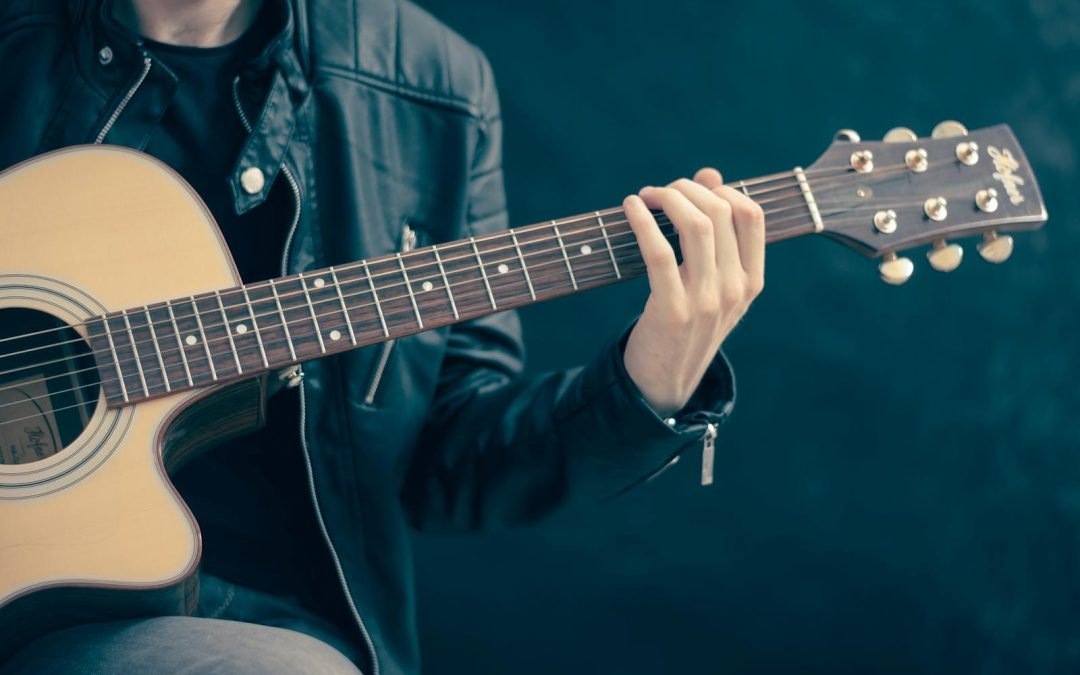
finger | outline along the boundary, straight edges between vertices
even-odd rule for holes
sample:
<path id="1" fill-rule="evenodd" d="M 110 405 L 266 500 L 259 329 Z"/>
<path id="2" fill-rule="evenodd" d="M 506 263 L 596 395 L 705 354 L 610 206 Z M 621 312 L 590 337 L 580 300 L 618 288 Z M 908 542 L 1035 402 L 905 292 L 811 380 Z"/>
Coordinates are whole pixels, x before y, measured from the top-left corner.
<path id="1" fill-rule="evenodd" d="M 631 195 L 624 200 L 623 207 L 631 228 L 635 236 L 645 264 L 651 290 L 656 294 L 671 297 L 681 297 L 684 293 L 684 287 L 679 273 L 677 260 L 673 248 L 662 232 L 649 208 L 639 196 Z"/>
<path id="2" fill-rule="evenodd" d="M 758 292 L 764 280 L 765 248 L 765 218 L 762 208 L 748 196 L 729 186 L 720 186 L 714 191 L 728 201 L 732 209 L 732 219 L 737 239 L 741 263 L 752 285 L 756 283 Z"/>
<path id="3" fill-rule="evenodd" d="M 688 283 L 698 289 L 715 287 L 716 272 L 714 227 L 709 217 L 699 209 L 680 191 L 670 188 L 661 188 L 649 187 L 639 193 L 648 207 L 662 209 L 674 226 L 679 235 L 679 242 L 688 278 Z"/>
<path id="4" fill-rule="evenodd" d="M 682 179 L 670 184 L 673 188 L 685 195 L 696 207 L 707 215 L 711 221 L 714 231 L 714 250 L 712 254 L 720 276 L 723 277 L 728 270 L 735 269 L 742 271 L 736 235 L 732 221 L 732 206 L 722 197 L 698 182 Z"/>
<path id="5" fill-rule="evenodd" d="M 707 167 L 699 170 L 694 177 L 694 181 L 702 185 L 711 190 L 723 185 L 723 179 L 722 174 L 716 169 L 711 167 Z"/>

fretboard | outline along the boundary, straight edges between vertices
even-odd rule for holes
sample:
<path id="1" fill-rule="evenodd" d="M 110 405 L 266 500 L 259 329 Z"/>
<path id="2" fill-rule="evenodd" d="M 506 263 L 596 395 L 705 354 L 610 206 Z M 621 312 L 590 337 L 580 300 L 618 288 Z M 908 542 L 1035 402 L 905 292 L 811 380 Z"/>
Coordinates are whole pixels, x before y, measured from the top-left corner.
<path id="1" fill-rule="evenodd" d="M 116 407 L 193 388 L 250 377 L 320 357 L 641 276 L 646 271 L 635 238 L 621 209 L 611 209 L 452 242 L 199 295 L 128 309 L 89 321 L 87 327 L 109 406 Z M 793 175 L 773 190 L 783 192 L 788 212 L 768 224 L 767 237 L 772 241 L 814 231 L 814 221 Z M 657 213 L 662 229 L 677 249 L 677 236 L 668 219 Z M 746 187 L 762 180 L 734 184 L 750 194 Z"/>

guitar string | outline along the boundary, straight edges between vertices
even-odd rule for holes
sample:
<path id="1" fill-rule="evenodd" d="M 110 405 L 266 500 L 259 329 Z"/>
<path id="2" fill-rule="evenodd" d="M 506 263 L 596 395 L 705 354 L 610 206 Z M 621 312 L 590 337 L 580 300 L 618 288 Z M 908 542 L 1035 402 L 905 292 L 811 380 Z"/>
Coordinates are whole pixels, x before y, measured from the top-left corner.
<path id="1" fill-rule="evenodd" d="M 0 404 L 0 408 L 43 399 L 56 395 L 91 388 L 118 381 L 120 378 L 113 378 L 108 380 L 102 380 L 61 391 L 49 394 L 31 397 L 4 404 Z M 0 428 L 38 417 L 38 415 L 31 415 L 9 420 L 0 421 Z M 51 409 L 54 413 L 86 406 L 88 404 L 75 404 Z M 559 258 L 554 260 L 545 261 L 537 264 L 536 267 L 545 266 L 551 264 L 563 264 L 563 259 Z M 485 293 L 478 292 L 471 295 L 463 295 L 454 297 L 473 298 L 487 298 Z M 625 248 L 637 245 L 635 241 L 618 245 L 612 248 Z M 411 309 L 407 308 L 403 308 L 398 312 L 397 316 L 405 316 L 411 313 Z M 287 339 L 278 339 L 263 343 L 265 344 L 285 343 Z M 189 363 L 210 360 L 202 356 L 203 358 L 189 359 Z M 250 347 L 243 347 L 243 354 L 253 353 L 254 349 Z M 676 231 L 665 234 L 665 238 L 679 235 Z M 216 383 L 212 381 L 213 382 L 203 383 L 195 386 L 211 386 Z M 235 379 L 235 375 L 224 376 L 227 381 L 231 381 Z M 610 265 L 605 258 L 605 262 L 601 263 L 606 270 Z M 592 253 L 571 256 L 571 258 L 583 257 Z M 459 282 L 459 284 L 466 283 L 475 283 L 477 280 L 470 280 L 466 282 Z M 310 358 L 312 359 L 319 358 L 322 354 L 317 355 L 313 354 Z M 398 296 L 393 299 L 400 300 L 407 296 Z M 523 282 L 513 282 L 516 284 L 523 284 Z M 325 314 L 321 316 L 326 316 L 330 314 Z M 305 319 L 303 321 L 307 322 L 309 320 Z M 306 356 L 304 360 L 309 360 Z"/>
<path id="2" fill-rule="evenodd" d="M 248 315 L 240 319 L 241 324 L 250 318 L 257 322 L 257 318 L 275 316 L 281 312 L 272 310 L 264 313 L 257 314 L 251 311 L 252 303 L 242 303 L 225 305 L 223 301 L 220 307 L 207 310 L 200 309 L 197 304 L 192 304 L 193 316 L 197 313 L 201 318 L 208 313 L 206 326 L 210 328 L 221 328 L 232 321 L 217 322 L 216 318 L 219 312 L 226 313 L 226 320 L 228 310 L 248 309 Z M 618 228 L 625 224 L 629 221 L 621 220 L 566 232 L 566 238 L 583 234 L 590 234 L 595 231 L 606 233 L 608 228 Z M 49 344 L 1 355 L 0 358 L 6 358 L 83 341 L 81 337 L 57 343 Z M 65 357 L 27 365 L 12 369 L 0 371 L 0 376 L 23 370 L 31 369 L 69 360 L 81 358 L 88 354 L 84 354 L 79 356 Z M 338 297 L 334 297 L 321 300 L 310 301 L 310 291 L 305 287 L 300 291 L 283 293 L 278 295 L 278 299 L 306 295 L 311 304 L 337 303 Z M 160 351 L 160 342 L 154 334 L 148 340 L 135 340 L 133 334 L 129 343 L 135 347 L 153 345 L 155 351 Z M 215 296 L 223 299 L 240 294 L 251 287 L 229 290 L 201 298 L 205 300 L 213 300 Z M 171 319 L 158 321 L 151 318 L 145 325 L 132 327 L 144 327 L 151 330 L 156 334 L 156 328 L 163 326 L 167 328 L 172 325 Z M 806 209 L 805 202 L 784 208 L 777 208 L 766 211 L 766 215 L 789 211 Z M 467 259 L 471 261 L 477 257 L 474 253 L 461 256 L 442 259 L 444 264 Z M 485 254 L 489 255 L 499 252 L 519 249 L 518 245 L 510 245 L 487 250 Z M 560 239 L 562 237 L 556 236 L 526 241 L 524 245 L 532 245 Z M 800 215 L 794 218 L 789 217 L 778 221 L 773 221 L 769 224 L 774 227 L 785 222 L 805 220 L 805 215 Z M 396 276 L 400 274 L 400 270 L 396 268 L 390 271 L 370 275 L 373 279 L 388 276 Z M 523 257 L 531 257 L 556 252 L 561 249 L 552 248 L 528 253 Z M 412 282 L 421 282 L 440 278 L 442 273 L 410 280 L 410 287 L 416 284 Z M 507 262 L 518 262 L 517 256 L 491 261 L 484 264 L 489 266 Z M 656 219 L 661 228 L 672 224 L 665 214 L 660 214 Z M 474 266 L 470 264 L 469 267 L 453 270 L 453 273 L 469 272 L 480 269 L 480 265 Z M 405 268 L 414 271 L 427 267 L 434 267 L 439 264 L 435 262 Z M 575 245 L 599 243 L 604 240 L 600 238 L 577 241 Z M 109 353 L 114 350 L 104 349 L 90 351 L 88 355 L 97 356 Z M 406 285 L 403 279 L 400 283 L 383 285 L 383 291 Z M 338 287 L 344 287 L 344 283 L 363 283 L 366 279 L 358 279 L 347 282 L 339 283 Z M 611 232 L 609 236 L 616 236 L 632 232 L 628 230 Z M 358 293 L 351 293 L 344 297 L 353 297 L 369 293 L 369 289 Z M 129 316 L 141 318 L 143 312 L 136 311 Z M 169 348 L 161 355 L 174 353 L 180 351 Z M 208 342 L 223 341 L 230 339 L 229 335 Z M 321 275 L 311 274 L 302 280 L 317 278 Z M 136 359 L 130 359 L 125 361 L 120 361 L 117 365 L 124 365 Z M 392 264 L 395 258 L 391 258 L 379 262 Z M 849 207 L 838 212 L 850 210 L 854 212 L 861 209 Z M 407 296 L 397 296 L 386 300 L 388 301 Z M 269 301 L 270 297 L 260 299 L 260 301 Z M 340 272 L 342 268 L 335 268 L 334 272 Z M 827 207 L 831 204 L 823 202 L 823 206 Z M 96 320 L 103 320 L 100 316 Z M 122 334 L 125 329 L 120 329 Z"/>
<path id="3" fill-rule="evenodd" d="M 279 317 L 282 311 L 272 310 L 262 313 L 254 313 L 249 309 L 254 305 L 241 304 L 207 310 L 200 309 L 196 305 L 192 305 L 192 309 L 197 311 L 198 315 L 207 319 L 201 331 L 205 334 L 207 330 L 218 329 L 225 330 L 228 334 L 223 337 L 204 340 L 205 344 L 221 343 L 236 339 L 226 327 L 234 321 L 218 321 L 217 317 L 223 310 L 244 308 L 249 310 L 246 315 L 240 318 L 236 323 L 245 323 L 252 317 L 256 320 L 260 317 Z M 162 356 L 180 353 L 179 349 L 168 348 L 162 349 L 154 328 L 164 326 L 168 328 L 172 328 L 172 320 L 166 320 L 158 321 L 154 320 L 143 324 L 132 325 L 133 329 L 143 328 L 153 330 L 153 334 L 151 338 L 144 340 L 128 339 L 128 344 L 135 347 L 153 345 L 155 355 L 159 352 Z M 443 275 L 439 273 L 428 277 L 410 278 L 407 285 L 404 280 L 394 284 L 387 284 L 381 287 L 383 291 L 395 288 L 408 286 L 406 294 L 385 298 L 376 302 L 350 307 L 349 310 L 360 310 L 380 304 L 406 299 L 415 294 L 411 289 L 418 283 L 426 281 L 441 279 Z M 47 365 L 115 352 L 114 348 L 91 351 L 80 355 L 60 358 L 42 362 L 26 365 L 0 372 L 1 376 L 24 370 L 35 369 Z M 848 205 L 833 212 L 821 215 L 831 218 L 836 215 L 851 213 L 878 208 L 882 205 L 867 206 L 859 208 L 853 208 Z M 338 304 L 340 299 L 336 295 L 319 300 L 313 300 L 301 307 L 289 307 L 290 310 L 302 310 L 309 305 Z M 534 257 L 559 252 L 561 248 L 550 248 L 523 254 L 525 258 Z M 516 263 L 520 262 L 516 255 L 511 257 L 487 261 L 484 266 L 495 266 L 501 263 L 511 262 Z M 372 294 L 368 288 L 355 292 L 342 294 L 344 298 L 354 298 Z M 471 266 L 463 268 L 450 270 L 449 274 L 458 274 L 476 271 L 481 266 Z M 574 242 L 575 245 L 607 243 L 601 238 L 595 238 Z M 617 230 L 609 233 L 609 238 L 613 238 L 633 234 L 631 230 Z M 575 235 L 589 233 L 600 228 L 587 228 L 574 232 L 567 233 L 567 237 Z M 86 368 L 52 376 L 56 378 L 68 376 L 89 370 L 94 368 Z M 344 288 L 347 283 L 359 284 L 363 285 L 367 278 L 363 278 L 337 284 L 339 288 Z M 804 217 L 782 219 L 771 224 L 775 225 L 795 221 L 802 222 Z M 309 296 L 311 292 L 299 291 L 295 293 L 283 293 L 278 297 L 285 297 L 305 294 Z M 40 349 L 44 349 L 59 346 L 55 344 L 24 350 L 18 353 L 24 353 Z M 133 358 L 117 361 L 117 365 L 126 365 L 130 363 L 135 363 L 137 359 Z M 626 223 L 626 221 L 616 221 L 604 227 L 618 228 Z M 285 325 L 307 322 L 307 317 L 291 321 L 285 320 Z M 838 224 L 854 218 L 854 215 L 841 219 L 833 218 L 832 222 Z M 462 256 L 458 258 L 445 259 L 443 263 L 471 258 L 475 256 Z M 381 274 L 371 275 L 375 277 L 401 274 L 398 270 Z M 488 254 L 514 248 L 510 246 L 489 250 Z M 895 207 L 915 205 L 915 202 L 888 204 Z M 672 224 L 663 217 L 659 219 L 661 228 Z M 479 279 L 451 284 L 451 287 L 465 283 L 476 283 Z M 143 312 L 137 311 L 129 316 L 141 318 Z M 195 317 L 194 313 L 189 316 L 178 317 L 179 321 Z M 80 338 L 60 343 L 61 344 L 84 341 Z M 336 308 L 330 312 L 319 316 L 328 316 L 337 313 Z M 235 293 L 240 291 L 231 291 L 221 294 L 223 298 L 231 293 Z M 270 297 L 259 299 L 259 302 L 270 302 Z M 833 204 L 824 203 L 823 208 L 829 209 Z M 605 249 L 601 248 L 590 253 L 602 253 Z M 313 275 L 304 279 L 317 278 L 322 275 Z M 784 234 L 784 231 L 775 231 L 771 234 Z M 550 240 L 556 237 L 536 241 L 537 243 Z M 205 300 L 212 300 L 213 296 L 201 298 Z M 124 333 L 127 329 L 118 329 L 120 333 Z M 556 258 L 555 262 L 561 262 L 562 258 Z M 10 387 L 0 387 L 0 391 L 4 390 Z M 414 268 L 426 267 L 421 265 Z"/>
<path id="4" fill-rule="evenodd" d="M 573 216 L 561 220 L 547 221 L 511 229 L 516 234 L 526 234 L 553 226 L 571 225 L 595 219 L 597 215 L 603 216 L 623 213 L 622 207 L 613 207 L 595 212 Z M 727 184 L 733 187 L 738 183 L 743 186 L 785 181 L 797 175 L 791 171 Z M 86 321 L 0 339 L 0 343 L 64 330 L 71 327 L 82 326 L 100 317 L 95 317 Z M 819 169 L 802 171 L 804 175 L 815 175 L 825 173 L 833 173 L 835 177 L 858 176 L 849 166 L 841 167 L 823 167 Z M 750 197 L 785 190 L 795 190 L 792 194 L 777 200 L 796 198 L 802 195 L 801 186 L 797 183 L 793 185 L 787 185 L 751 192 Z M 509 235 L 511 230 L 503 230 L 474 238 L 477 243 L 481 243 Z M 437 245 L 443 251 L 472 244 L 472 240 L 460 240 Z M 875 175 L 906 169 L 906 165 L 896 165 L 877 168 Z M 357 261 L 334 268 L 338 271 L 348 271 L 362 266 L 365 261 Z M 268 282 L 258 282 L 245 286 L 249 291 L 267 287 Z M 424 249 L 412 252 L 402 252 L 401 257 L 406 258 L 425 253 Z"/>
<path id="5" fill-rule="evenodd" d="M 282 312 L 273 310 L 257 314 L 251 311 L 252 305 L 242 304 L 225 307 L 222 302 L 222 306 L 216 309 L 204 310 L 195 305 L 190 307 L 198 313 L 200 318 L 206 316 L 207 321 L 202 330 L 209 329 L 225 329 L 226 325 L 233 323 L 225 313 L 226 309 L 247 308 L 249 313 L 245 316 L 240 317 L 238 323 L 245 323 L 250 318 L 277 316 Z M 157 321 L 153 320 L 142 325 L 136 324 L 133 328 L 142 328 L 153 331 L 151 337 L 145 340 L 135 340 L 133 335 L 129 335 L 128 344 L 136 348 L 141 345 L 153 345 L 154 352 L 162 355 L 178 353 L 178 349 L 167 348 L 162 351 L 156 328 L 161 326 L 172 327 L 172 320 Z M 36 368 L 46 365 L 114 352 L 115 348 L 108 350 L 98 350 L 70 357 L 65 357 L 23 366 L 0 372 L 0 375 Z M 426 277 L 414 278 L 394 284 L 388 284 L 381 287 L 385 290 L 408 285 L 408 293 L 398 296 L 389 297 L 380 302 L 388 302 L 407 298 L 415 294 L 410 290 L 417 283 L 441 278 L 441 274 Z M 897 203 L 879 204 L 854 209 L 850 204 L 833 212 L 824 215 L 829 218 L 844 213 L 856 213 L 863 210 L 874 209 L 881 207 L 897 207 L 914 205 L 910 202 L 895 202 Z M 285 297 L 299 295 L 309 295 L 308 305 L 321 305 L 332 303 L 336 305 L 339 300 L 337 296 L 316 300 L 310 300 L 310 291 L 305 290 L 294 293 L 283 293 L 278 297 Z M 484 265 L 494 266 L 500 263 L 511 262 L 520 262 L 515 256 L 506 259 L 490 260 Z M 551 248 L 528 253 L 525 257 L 533 257 L 555 252 L 560 249 Z M 207 340 L 206 343 L 222 342 L 234 339 L 227 329 L 225 337 Z M 344 294 L 344 297 L 353 298 L 369 294 L 370 290 L 365 289 L 358 292 Z M 469 266 L 469 267 L 450 271 L 457 274 L 478 270 L 480 266 Z M 589 228 L 566 234 L 566 237 L 587 233 L 599 228 Z M 588 239 L 583 241 L 577 241 L 574 245 L 601 243 L 602 239 Z M 633 233 L 628 230 L 616 230 L 610 234 L 611 238 Z M 91 369 L 87 368 L 63 374 L 52 376 L 57 378 L 79 373 Z M 16 354 L 59 346 L 54 344 L 25 350 Z M 136 361 L 135 357 L 117 362 L 117 365 L 125 365 Z M 494 252 L 508 250 L 513 247 L 503 247 L 486 251 L 489 255 Z M 363 283 L 364 279 L 360 279 L 337 284 L 340 288 L 344 288 L 345 283 Z M 616 221 L 611 223 L 610 227 L 614 229 L 624 224 L 626 221 Z M 371 275 L 375 277 L 400 274 L 397 270 L 388 273 Z M 470 258 L 474 256 L 461 256 L 463 257 L 446 259 L 446 262 Z M 773 225 L 793 221 L 789 218 L 772 222 Z M 822 208 L 831 208 L 835 204 L 823 201 Z M 363 309 L 377 303 L 370 303 L 350 309 Z M 306 318 L 293 321 L 286 321 L 285 324 L 306 322 Z M 136 311 L 129 316 L 141 318 L 143 312 Z M 241 291 L 232 291 L 220 294 L 222 298 Z M 832 219 L 833 223 L 839 224 L 849 219 Z M 224 321 L 217 321 L 217 316 L 219 312 L 223 314 Z M 667 226 L 671 223 L 661 218 L 661 226 Z M 81 338 L 60 343 L 82 342 Z M 261 302 L 268 302 L 270 297 L 258 299 Z M 179 317 L 183 320 L 196 316 L 194 312 L 190 317 Z M 784 231 L 775 231 L 771 234 L 785 234 Z M 201 298 L 204 300 L 212 300 L 213 296 Z M 321 275 L 313 275 L 308 278 L 317 278 Z M 288 308 L 296 311 L 297 306 Z M 538 242 L 550 240 L 551 238 L 544 240 L 535 240 Z M 125 329 L 119 329 L 120 333 L 124 333 Z M 802 217 L 793 220 L 803 221 Z M 1 392 L 5 387 L 0 387 Z M 414 266 L 418 268 L 424 266 Z"/>
<path id="6" fill-rule="evenodd" d="M 794 199 L 799 201 L 786 207 L 766 210 L 767 216 L 786 211 L 801 210 L 806 208 L 804 195 L 798 185 L 783 189 L 796 189 L 794 193 L 770 200 L 761 200 L 758 205 Z M 94 321 L 98 321 L 103 318 L 99 316 L 81 322 L 0 339 L 0 343 L 18 339 L 24 339 L 77 326 L 85 326 Z M 232 297 L 243 295 L 245 290 L 249 291 L 266 287 L 266 283 L 258 282 L 233 289 L 229 289 L 201 299 L 219 296 L 223 299 L 232 299 Z M 30 352 L 53 348 L 82 341 L 82 338 L 74 338 L 66 341 L 39 346 L 0 355 L 0 359 L 17 356 Z M 569 232 L 565 236 L 571 236 L 594 230 L 599 230 L 620 225 L 628 221 L 614 221 Z M 556 240 L 561 238 L 557 235 L 548 237 L 523 241 L 524 245 L 532 245 Z M 477 243 L 509 236 L 510 230 L 475 239 Z M 545 223 L 514 230 L 515 235 L 527 230 L 544 229 L 552 226 L 552 221 Z M 333 268 L 335 272 L 348 271 L 363 265 L 363 261 Z M 309 294 L 305 289 L 279 294 L 282 299 Z M 437 261 L 406 267 L 406 271 L 414 271 L 423 268 L 437 266 Z M 556 225 L 596 219 L 595 214 L 579 216 L 575 221 L 562 222 L 554 221 Z M 441 251 L 472 243 L 467 241 L 438 245 Z M 459 260 L 475 258 L 475 254 L 466 254 L 458 257 L 442 259 L 444 264 Z M 404 258 L 432 252 L 428 247 L 414 252 L 403 253 L 400 257 Z M 222 309 L 226 311 L 246 308 L 249 303 L 242 303 L 225 305 Z M 396 267 L 394 270 L 373 274 L 373 279 L 400 274 Z M 488 255 L 501 251 L 515 248 L 514 244 L 491 249 L 483 252 Z M 825 184 L 817 186 L 819 193 L 830 190 L 835 190 L 838 184 Z M 392 263 L 399 257 L 391 254 L 386 260 L 371 260 L 375 264 Z M 879 170 L 879 174 L 906 169 L 906 165 Z M 150 322 L 146 325 L 167 326 L 171 322 L 163 320 Z M 617 208 L 608 210 L 609 215 L 616 214 L 626 215 L 624 211 Z M 786 221 L 768 221 L 767 226 L 775 225 Z M 153 340 L 145 340 L 134 344 L 151 344 Z M 658 222 L 666 216 L 662 214 L 653 214 L 658 217 Z M 255 316 L 271 316 L 274 312 Z M 218 310 L 213 309 L 209 312 L 216 314 Z M 183 302 L 187 299 L 177 299 L 178 302 Z M 53 362 L 46 362 L 38 365 L 46 365 Z M 1 376 L 9 371 L 0 372 Z M 96 354 L 103 352 L 92 352 Z"/>
<path id="7" fill-rule="evenodd" d="M 771 201 L 782 201 L 790 199 L 798 199 L 798 203 L 768 211 L 769 215 L 786 211 L 806 209 L 806 204 L 801 189 L 795 185 L 784 189 L 795 189 L 794 193 Z M 32 337 L 51 332 L 61 331 L 68 327 L 85 326 L 90 322 L 100 320 L 99 316 L 80 323 L 69 324 L 59 327 L 0 339 L 0 343 L 7 341 Z M 49 344 L 0 355 L 0 359 L 17 356 L 27 353 L 80 342 L 81 337 L 63 342 Z M 231 299 L 235 296 L 243 295 L 244 290 L 250 291 L 266 287 L 266 283 L 256 282 L 252 284 L 217 292 L 224 299 Z M 571 236 L 590 230 L 596 230 L 618 225 L 628 221 L 613 221 L 574 231 L 567 231 L 566 235 Z M 368 264 L 393 264 L 398 257 L 394 254 L 384 254 L 368 260 Z M 493 235 L 475 239 L 478 244 L 495 239 L 506 239 L 512 235 L 509 229 Z M 558 240 L 560 236 L 555 235 L 521 242 L 525 246 Z M 467 253 L 461 256 L 441 259 L 443 263 L 451 263 L 459 260 L 476 258 L 474 253 Z M 334 267 L 335 272 L 349 271 L 364 264 L 360 262 Z M 396 267 L 390 271 L 372 274 L 373 280 L 398 274 L 400 270 Z M 427 267 L 436 267 L 439 262 L 430 262 L 406 267 L 407 272 Z M 400 257 L 407 258 L 431 252 L 430 247 L 413 252 L 405 252 Z M 284 299 L 304 295 L 305 291 L 299 290 L 279 294 L 279 298 Z M 601 218 L 605 215 L 625 215 L 624 211 L 618 208 L 600 212 Z M 224 310 L 232 310 L 246 308 L 247 302 L 225 305 Z M 483 253 L 488 254 L 515 248 L 513 244 L 490 249 Z M 440 251 L 458 247 L 461 242 L 453 242 L 448 244 L 438 245 Z M 576 222 L 596 221 L 595 213 L 578 218 Z M 546 223 L 528 227 L 538 229 L 551 228 L 552 221 Z M 512 231 L 514 235 L 523 233 L 523 228 Z M 169 321 L 160 321 L 153 325 L 167 325 Z M 135 344 L 150 344 L 149 340 Z M 660 219 L 665 215 L 653 213 Z M 465 239 L 464 246 L 472 243 Z M 175 299 L 180 303 L 187 299 Z M 312 272 L 307 273 L 312 277 L 316 276 Z M 218 309 L 212 309 L 211 312 L 216 313 Z"/>
<path id="8" fill-rule="evenodd" d="M 0 408 L 7 407 L 71 392 L 103 385 L 119 381 L 119 377 L 115 377 L 58 391 L 43 395 L 22 399 L 4 404 L 0 404 Z M 606 269 L 610 267 L 608 259 L 602 256 L 604 249 L 600 249 L 586 254 L 577 254 L 569 257 L 573 259 L 583 258 L 589 255 L 597 254 L 601 255 L 600 262 L 587 264 L 597 264 Z M 456 299 L 466 301 L 478 299 L 486 302 L 487 294 L 479 291 L 474 293 L 455 295 Z M 386 319 L 391 319 L 413 315 L 412 307 L 404 307 L 385 315 Z M 71 376 L 78 373 L 97 370 L 96 366 L 52 376 L 43 379 L 55 379 Z M 250 345 L 246 346 L 237 346 L 237 352 L 246 355 L 258 353 L 258 345 Z M 554 264 L 563 264 L 564 260 L 560 258 L 537 263 L 532 269 Z M 407 293 L 380 301 L 384 305 L 390 302 L 404 300 L 410 297 Z M 272 340 L 264 340 L 263 345 L 271 345 L 293 341 L 287 338 L 281 338 Z M 283 325 L 306 323 L 312 323 L 311 319 L 307 317 L 290 321 L 284 321 Z M 622 249 L 635 246 L 637 242 L 635 240 L 612 246 L 613 249 Z M 341 310 L 336 310 L 320 314 L 315 314 L 314 319 L 317 326 L 317 318 L 337 315 Z M 451 283 L 449 287 L 478 283 L 478 278 L 464 281 Z M 188 358 L 188 363 L 198 363 L 211 360 L 203 356 Z M 229 336 L 207 340 L 204 344 L 218 343 L 227 341 Z M 74 361 L 83 358 L 90 358 L 92 354 L 88 353 L 75 357 L 70 357 L 64 360 Z M 348 308 L 352 310 L 358 310 L 374 306 L 375 302 Z M 30 418 L 17 418 L 19 419 L 0 422 L 0 428 L 6 424 L 21 421 Z M 225 328 L 225 323 L 207 325 L 207 328 Z M 161 355 L 179 353 L 179 350 L 173 349 L 161 352 Z M 663 235 L 667 238 L 678 236 L 678 231 L 673 231 Z M 353 297 L 368 294 L 369 290 L 344 296 Z M 165 370 L 158 368 L 161 372 L 163 379 L 168 377 L 168 364 Z M 525 281 L 513 281 L 512 285 L 524 287 Z M 0 387 L 0 391 L 7 389 L 15 388 L 20 385 L 11 385 L 4 387 Z M 76 405 L 54 409 L 54 411 L 62 410 L 80 406 Z M 125 364 L 136 362 L 134 358 L 119 362 Z M 194 386 L 209 386 L 215 383 L 211 381 Z M 614 236 L 623 236 L 633 232 L 623 231 Z M 313 354 L 309 358 L 317 358 L 323 354 Z M 334 299 L 320 302 L 337 302 L 336 296 Z M 172 363 L 172 367 L 180 367 L 180 363 Z M 598 278 L 582 282 L 586 283 L 597 280 Z M 553 252 L 559 249 L 549 249 L 548 252 Z M 635 262 L 634 260 L 624 261 L 624 264 L 628 262 Z M 516 258 L 509 258 L 505 260 L 516 260 Z M 234 377 L 228 374 L 227 379 Z M 278 314 L 276 311 L 269 314 Z M 152 395 L 146 391 L 147 396 Z M 400 286 L 405 284 L 396 284 Z"/>

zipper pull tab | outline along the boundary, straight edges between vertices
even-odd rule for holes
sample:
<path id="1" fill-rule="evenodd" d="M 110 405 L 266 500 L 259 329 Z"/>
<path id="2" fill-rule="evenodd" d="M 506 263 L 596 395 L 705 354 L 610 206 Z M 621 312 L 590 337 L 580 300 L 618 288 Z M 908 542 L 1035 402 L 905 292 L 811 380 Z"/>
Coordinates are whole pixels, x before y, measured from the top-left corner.
<path id="1" fill-rule="evenodd" d="M 707 486 L 713 483 L 714 475 L 715 441 L 718 434 L 716 425 L 708 422 L 703 440 L 703 444 L 701 474 L 701 486 Z"/>

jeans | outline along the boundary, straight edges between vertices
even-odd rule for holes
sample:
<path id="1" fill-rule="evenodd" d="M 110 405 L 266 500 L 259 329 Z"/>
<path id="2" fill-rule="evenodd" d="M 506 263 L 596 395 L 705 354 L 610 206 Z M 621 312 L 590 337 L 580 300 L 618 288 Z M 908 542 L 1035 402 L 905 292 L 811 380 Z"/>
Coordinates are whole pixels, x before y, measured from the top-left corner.
<path id="1" fill-rule="evenodd" d="M 174 674 L 195 675 L 269 675 L 302 673 L 316 675 L 361 675 L 355 664 L 362 654 L 335 626 L 287 598 L 281 598 L 203 575 L 197 616 L 169 616 L 85 624 L 52 633 L 27 645 L 0 669 L 2 675 L 28 674 L 41 675 L 144 675 Z"/>

